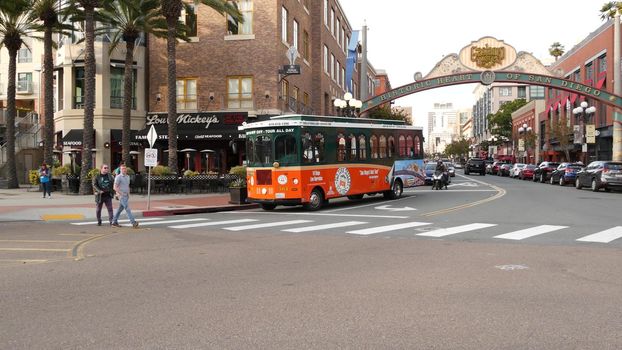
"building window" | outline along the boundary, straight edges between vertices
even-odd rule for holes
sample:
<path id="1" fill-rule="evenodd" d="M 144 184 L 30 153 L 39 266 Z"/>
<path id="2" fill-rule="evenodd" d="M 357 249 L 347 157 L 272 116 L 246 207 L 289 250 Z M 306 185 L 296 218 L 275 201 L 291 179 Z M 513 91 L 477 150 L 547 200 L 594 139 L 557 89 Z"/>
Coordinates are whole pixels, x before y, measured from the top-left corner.
<path id="1" fill-rule="evenodd" d="M 227 15 L 228 35 L 248 35 L 253 33 L 252 29 L 253 27 L 253 2 L 250 0 L 239 0 L 232 3 L 239 9 L 243 17 L 244 23 L 240 23 L 231 16 Z"/>
<path id="2" fill-rule="evenodd" d="M 510 87 L 500 87 L 499 90 L 500 97 L 501 96 L 507 97 L 512 96 L 512 88 Z"/>
<path id="3" fill-rule="evenodd" d="M 308 107 L 309 105 L 309 100 L 310 98 L 308 93 L 306 92 L 304 92 L 303 95 L 303 104 Z"/>
<path id="4" fill-rule="evenodd" d="M 289 84 L 287 80 L 283 80 L 281 84 L 282 85 L 281 87 L 282 97 L 286 104 L 288 102 L 289 96 Z"/>
<path id="5" fill-rule="evenodd" d="M 576 82 L 581 82 L 581 73 L 580 69 L 574 72 L 573 72 L 572 76 L 572 80 L 574 80 Z"/>
<path id="6" fill-rule="evenodd" d="M 593 82 L 594 74 L 593 67 L 593 63 L 591 62 L 585 66 L 586 72 L 586 83 L 588 83 Z"/>
<path id="7" fill-rule="evenodd" d="M 32 74 L 33 73 L 30 72 L 26 73 L 18 73 L 17 76 L 17 92 L 32 93 L 33 90 L 32 85 Z"/>
<path id="8" fill-rule="evenodd" d="M 192 110 L 197 109 L 197 97 L 196 93 L 197 89 L 197 78 L 181 78 L 177 79 L 176 92 L 177 109 L 182 110 Z"/>
<path id="9" fill-rule="evenodd" d="M 330 75 L 333 80 L 335 80 L 335 56 L 332 54 L 331 53 L 330 60 Z"/>
<path id="10" fill-rule="evenodd" d="M 341 46 L 340 31 L 341 26 L 341 22 L 339 18 L 337 18 L 336 21 L 336 30 L 335 35 L 337 40 L 337 44 Z"/>
<path id="11" fill-rule="evenodd" d="M 325 44 L 324 46 L 323 55 L 324 68 L 324 72 L 328 74 L 329 73 L 328 58 L 328 48 Z"/>
<path id="12" fill-rule="evenodd" d="M 228 77 L 228 108 L 235 109 L 243 108 L 245 109 L 252 108 L 253 106 L 252 92 L 253 88 L 253 78 L 249 76 L 243 76 L 239 77 Z"/>
<path id="13" fill-rule="evenodd" d="M 331 33 L 334 37 L 335 35 L 335 12 L 334 8 L 331 7 L 330 27 Z"/>
<path id="14" fill-rule="evenodd" d="M 299 24 L 295 19 L 293 22 L 293 41 L 292 39 L 293 45 L 296 48 L 297 52 L 299 47 L 298 44 L 298 38 Z"/>
<path id="15" fill-rule="evenodd" d="M 84 71 L 84 67 L 76 67 L 74 70 L 74 94 L 73 109 L 84 109 L 84 95 L 85 87 L 84 78 L 85 80 Z"/>
<path id="16" fill-rule="evenodd" d="M 343 28 L 341 28 L 341 36 L 343 51 L 346 52 L 347 52 L 347 46 L 345 33 L 345 29 Z"/>
<path id="17" fill-rule="evenodd" d="M 339 62 L 340 61 L 336 61 L 336 76 L 337 84 L 342 87 L 340 74 L 341 72 L 341 66 Z"/>
<path id="18" fill-rule="evenodd" d="M 526 98 L 526 87 L 524 86 L 519 86 L 517 92 L 517 97 L 522 99 Z"/>
<path id="19" fill-rule="evenodd" d="M 22 45 L 18 52 L 18 63 L 32 63 L 32 52 L 24 45 Z"/>
<path id="20" fill-rule="evenodd" d="M 530 100 L 539 99 L 544 99 L 544 87 L 540 86 L 530 86 L 529 89 Z"/>
<path id="21" fill-rule="evenodd" d="M 310 50 L 309 35 L 307 31 L 305 31 L 307 30 L 303 31 L 303 58 L 308 61 L 309 59 L 310 54 Z"/>
<path id="22" fill-rule="evenodd" d="M 281 26 L 282 24 L 282 29 L 281 38 L 283 42 L 287 43 L 287 39 L 288 35 L 287 31 L 288 17 L 288 10 L 284 7 L 282 7 L 282 21 Z"/>
<path id="23" fill-rule="evenodd" d="M 324 0 L 323 4 L 324 16 L 324 23 L 328 28 L 328 0 Z"/>
<path id="24" fill-rule="evenodd" d="M 341 70 L 341 85 L 346 91 L 348 90 L 346 86 L 345 85 L 345 68 L 342 67 Z"/>
<path id="25" fill-rule="evenodd" d="M 603 55 L 598 58 L 598 72 L 599 74 L 607 71 L 607 62 L 606 55 Z"/>
<path id="26" fill-rule="evenodd" d="M 188 29 L 188 32 L 186 33 L 188 37 L 196 37 L 198 32 L 197 25 L 197 21 L 196 8 L 194 4 L 188 4 L 188 9 L 185 13 L 185 23 Z"/>
<path id="27" fill-rule="evenodd" d="M 110 108 L 115 109 L 123 109 L 124 91 L 124 68 L 114 67 L 110 67 Z M 136 110 L 136 70 L 132 69 L 132 88 L 131 109 Z"/>

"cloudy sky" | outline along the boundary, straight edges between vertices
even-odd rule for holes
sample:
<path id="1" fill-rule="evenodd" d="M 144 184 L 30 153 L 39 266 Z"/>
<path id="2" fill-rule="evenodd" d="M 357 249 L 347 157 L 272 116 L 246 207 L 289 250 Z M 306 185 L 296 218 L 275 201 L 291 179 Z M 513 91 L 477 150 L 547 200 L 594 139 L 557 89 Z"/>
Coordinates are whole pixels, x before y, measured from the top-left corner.
<path id="1" fill-rule="evenodd" d="M 368 28 L 368 57 L 374 68 L 387 70 L 393 88 L 412 82 L 414 73 L 419 71 L 425 76 L 444 55 L 459 52 L 461 48 L 484 36 L 492 36 L 511 45 L 518 51 L 528 51 L 545 64 L 553 59 L 547 51 L 553 42 L 559 41 L 567 51 L 604 23 L 599 17 L 599 10 L 605 0 L 528 0 L 518 1 L 496 0 L 449 0 L 441 1 L 397 0 L 374 1 L 370 0 L 339 0 L 353 29 L 360 29 L 366 20 Z M 433 90 L 416 94 L 397 100 L 396 105 L 413 106 L 416 125 L 424 126 L 426 113 L 434 102 L 453 102 L 456 107 L 472 107 L 474 99 L 472 93 L 474 84 Z"/>

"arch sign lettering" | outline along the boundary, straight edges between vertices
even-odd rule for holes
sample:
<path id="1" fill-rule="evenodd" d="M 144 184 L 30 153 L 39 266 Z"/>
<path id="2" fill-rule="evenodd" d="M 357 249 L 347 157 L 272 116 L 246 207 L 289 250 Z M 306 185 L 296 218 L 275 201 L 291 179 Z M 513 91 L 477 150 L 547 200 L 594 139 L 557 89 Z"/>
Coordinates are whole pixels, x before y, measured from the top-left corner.
<path id="1" fill-rule="evenodd" d="M 478 83 L 489 85 L 495 82 L 504 82 L 543 86 L 578 94 L 595 99 L 612 106 L 622 108 L 622 97 L 610 93 L 606 91 L 572 81 L 560 78 L 565 73 L 560 71 L 550 72 L 538 59 L 526 52 L 518 52 L 511 46 L 492 37 L 484 37 L 463 48 L 459 54 L 451 54 L 444 57 L 434 68 L 431 72 L 422 79 L 368 99 L 362 103 L 361 113 L 385 103 L 418 92 L 448 86 L 472 83 Z"/>

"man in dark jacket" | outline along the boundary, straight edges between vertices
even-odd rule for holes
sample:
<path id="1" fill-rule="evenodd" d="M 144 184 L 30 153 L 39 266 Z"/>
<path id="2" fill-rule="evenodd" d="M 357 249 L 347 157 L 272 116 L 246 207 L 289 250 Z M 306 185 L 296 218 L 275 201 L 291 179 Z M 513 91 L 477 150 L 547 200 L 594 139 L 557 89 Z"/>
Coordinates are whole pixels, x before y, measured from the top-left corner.
<path id="1" fill-rule="evenodd" d="M 111 225 L 113 216 L 112 199 L 114 196 L 114 177 L 110 174 L 108 165 L 104 164 L 101 167 L 99 174 L 93 177 L 92 183 L 95 196 L 96 205 L 96 215 L 99 227 L 102 223 L 101 216 L 102 206 L 105 204 L 109 215 L 109 222 Z"/>

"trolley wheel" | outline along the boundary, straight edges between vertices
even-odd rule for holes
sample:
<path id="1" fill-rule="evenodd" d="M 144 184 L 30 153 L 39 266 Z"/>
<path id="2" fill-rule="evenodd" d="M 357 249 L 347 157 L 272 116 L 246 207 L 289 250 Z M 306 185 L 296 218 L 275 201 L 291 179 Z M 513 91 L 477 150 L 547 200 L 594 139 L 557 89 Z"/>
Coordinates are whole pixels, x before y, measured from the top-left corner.
<path id="1" fill-rule="evenodd" d="M 390 199 L 395 199 L 400 198 L 403 192 L 403 186 L 400 180 L 395 180 L 391 188 L 391 190 L 387 191 L 384 193 L 384 197 Z"/>
<path id="2" fill-rule="evenodd" d="M 315 211 L 320 209 L 323 206 L 324 202 L 324 197 L 322 192 L 320 189 L 316 188 L 317 189 L 313 189 L 311 193 L 309 198 L 309 202 L 304 204 L 304 208 L 311 211 Z"/>

